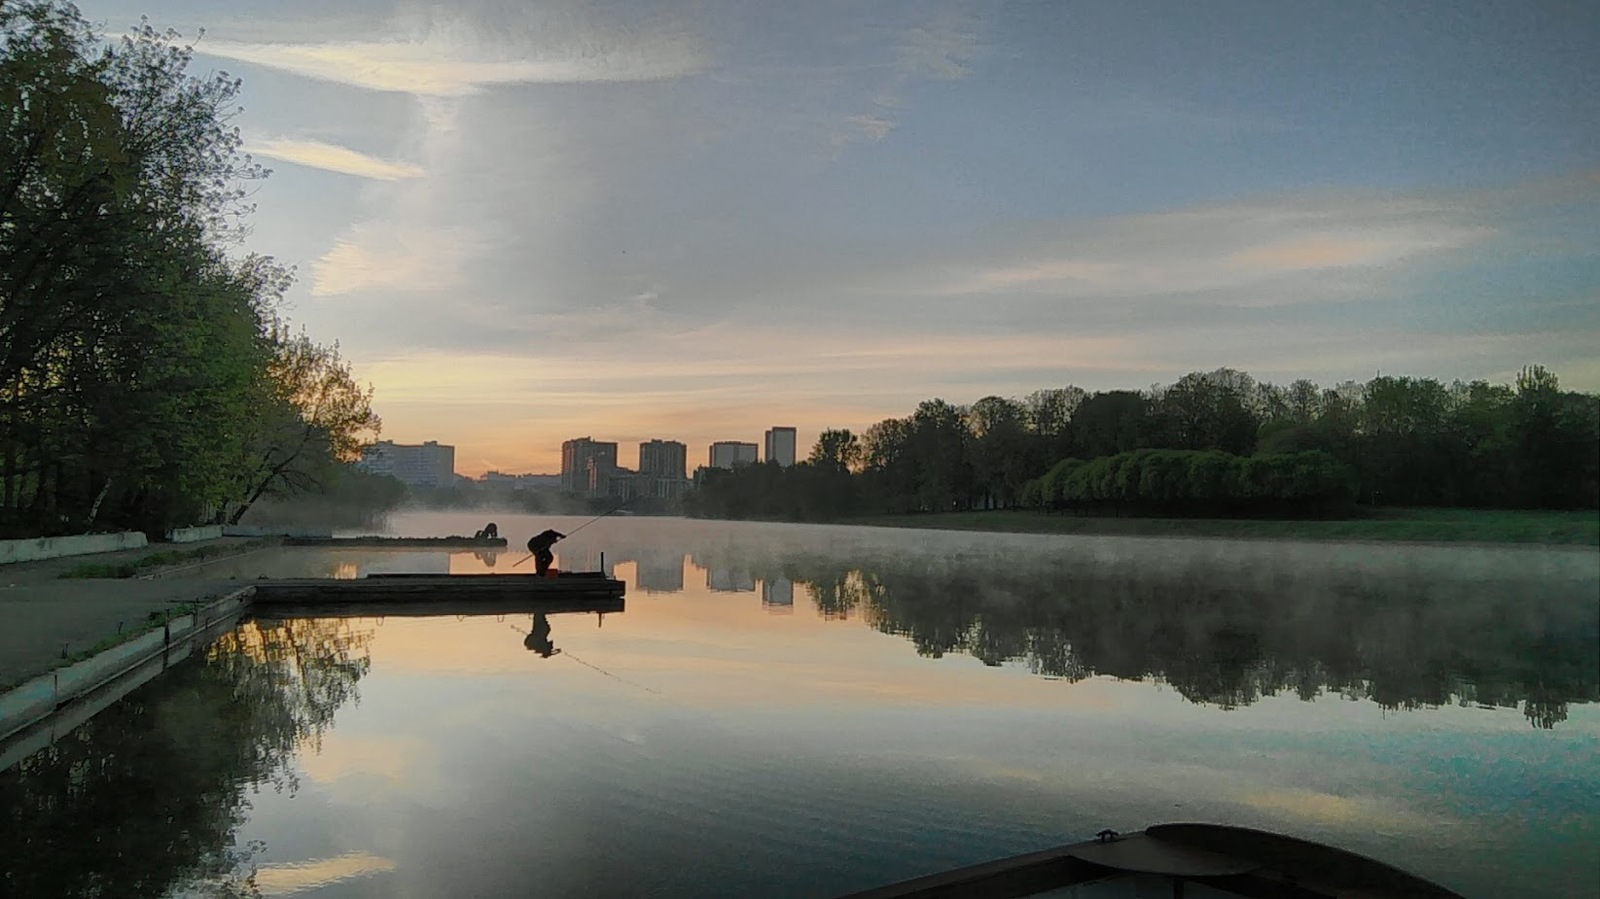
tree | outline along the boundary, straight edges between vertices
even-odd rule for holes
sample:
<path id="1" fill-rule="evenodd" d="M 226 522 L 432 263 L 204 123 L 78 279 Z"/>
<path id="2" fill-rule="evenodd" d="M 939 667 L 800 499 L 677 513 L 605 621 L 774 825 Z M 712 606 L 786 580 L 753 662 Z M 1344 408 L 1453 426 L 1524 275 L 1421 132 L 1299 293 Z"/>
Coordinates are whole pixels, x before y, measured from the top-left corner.
<path id="1" fill-rule="evenodd" d="M 275 352 L 269 367 L 270 376 L 259 412 L 243 449 L 239 478 L 241 500 L 228 519 L 236 524 L 255 501 L 264 496 L 323 487 L 329 462 L 351 462 L 358 458 L 369 436 L 376 437 L 382 422 L 371 407 L 372 389 L 359 387 L 337 347 L 320 346 L 303 333 L 289 335 L 280 330 L 274 341 Z"/>
<path id="2" fill-rule="evenodd" d="M 841 472 L 852 472 L 860 470 L 862 463 L 862 446 L 856 436 L 848 429 L 825 429 L 821 433 L 808 458 L 810 463 L 820 468 Z"/>
<path id="3" fill-rule="evenodd" d="M 1031 475 L 1043 465 L 1040 448 L 1027 432 L 1027 415 L 1025 407 L 1016 401 L 990 395 L 977 401 L 969 412 L 969 426 L 972 437 L 970 448 L 970 462 L 977 488 L 984 495 L 987 506 L 1009 507 L 1016 504 L 1023 486 Z"/>

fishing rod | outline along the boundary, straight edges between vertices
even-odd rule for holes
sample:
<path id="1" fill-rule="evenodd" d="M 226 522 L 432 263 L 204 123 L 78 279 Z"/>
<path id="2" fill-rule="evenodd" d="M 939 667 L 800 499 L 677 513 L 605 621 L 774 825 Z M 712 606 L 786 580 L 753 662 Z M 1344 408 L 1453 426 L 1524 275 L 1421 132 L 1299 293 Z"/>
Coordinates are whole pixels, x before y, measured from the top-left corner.
<path id="1" fill-rule="evenodd" d="M 566 651 L 558 649 L 554 651 L 554 655 L 560 655 L 622 683 L 641 689 L 653 694 L 662 695 L 660 691 L 640 683 L 623 678 L 599 666 L 585 661 Z M 525 635 L 529 632 L 513 624 L 508 623 L 508 627 L 515 631 Z"/>
<path id="2" fill-rule="evenodd" d="M 565 536 L 569 537 L 577 532 L 603 518 L 620 510 L 627 505 L 632 502 L 632 497 L 624 500 L 621 504 L 589 520 L 573 530 Z"/>
<path id="3" fill-rule="evenodd" d="M 585 522 L 576 528 L 564 535 L 561 539 L 565 539 L 570 537 L 574 534 L 601 519 L 606 517 L 615 512 L 620 510 L 631 502 L 633 498 L 628 498 L 615 507 Z M 514 563 L 512 567 L 516 567 L 533 557 L 531 553 Z"/>

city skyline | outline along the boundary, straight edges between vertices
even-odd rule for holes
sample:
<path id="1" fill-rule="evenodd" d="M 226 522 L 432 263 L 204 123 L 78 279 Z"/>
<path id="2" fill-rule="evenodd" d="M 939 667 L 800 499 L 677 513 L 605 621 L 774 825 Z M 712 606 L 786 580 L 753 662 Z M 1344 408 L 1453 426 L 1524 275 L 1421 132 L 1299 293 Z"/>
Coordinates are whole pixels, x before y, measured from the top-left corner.
<path id="1" fill-rule="evenodd" d="M 628 0 L 527 4 L 284 0 L 269 10 L 237 0 L 86 0 L 79 6 L 113 36 L 145 16 L 196 40 L 194 70 L 240 77 L 244 149 L 276 171 L 250 194 L 258 208 L 240 251 L 270 254 L 301 273 L 287 297 L 290 323 L 341 349 L 361 383 L 373 384 L 386 438 L 410 444 L 448 434 L 464 471 L 550 469 L 562 435 L 607 431 L 632 444 L 666 432 L 695 447 L 786 421 L 813 434 L 828 426 L 858 430 L 936 396 L 957 404 L 1074 384 L 1087 390 L 1135 389 L 1226 366 L 1281 384 L 1303 376 L 1326 386 L 1382 372 L 1507 382 L 1523 364 L 1542 363 L 1577 390 L 1600 386 L 1600 122 L 1594 49 L 1600 14 L 1588 6 L 1467 1 L 1412 10 L 1375 0 L 1262 8 L 1226 0 L 1197 11 L 1164 4 L 998 4 L 961 0 L 835 5 Z"/>

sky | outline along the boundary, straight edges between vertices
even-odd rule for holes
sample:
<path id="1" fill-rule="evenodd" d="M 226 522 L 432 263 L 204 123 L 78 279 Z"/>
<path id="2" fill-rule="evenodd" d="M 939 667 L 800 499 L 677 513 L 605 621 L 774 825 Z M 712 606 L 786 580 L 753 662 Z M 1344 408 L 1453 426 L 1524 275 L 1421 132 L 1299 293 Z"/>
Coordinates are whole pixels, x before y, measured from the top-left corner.
<path id="1" fill-rule="evenodd" d="M 1508 382 L 1524 364 L 1543 363 L 1571 389 L 1600 390 L 1600 7 L 1588 2 L 1220 0 L 1216 3 L 710 0 L 377 2 L 357 0 L 83 0 L 82 12 L 114 35 L 145 17 L 195 40 L 195 73 L 225 71 L 243 79 L 245 148 L 274 172 L 256 191 L 254 227 L 244 247 L 298 268 L 287 316 L 340 351 L 374 393 L 387 440 L 455 444 L 458 472 L 556 472 L 563 439 L 618 440 L 623 465 L 651 437 L 687 442 L 692 468 L 714 439 L 758 442 L 772 425 L 797 426 L 802 456 L 824 427 L 864 428 L 936 396 L 957 404 L 1059 386 L 1133 390 L 1226 365 L 1271 382 L 1365 380 L 1379 373 Z"/>

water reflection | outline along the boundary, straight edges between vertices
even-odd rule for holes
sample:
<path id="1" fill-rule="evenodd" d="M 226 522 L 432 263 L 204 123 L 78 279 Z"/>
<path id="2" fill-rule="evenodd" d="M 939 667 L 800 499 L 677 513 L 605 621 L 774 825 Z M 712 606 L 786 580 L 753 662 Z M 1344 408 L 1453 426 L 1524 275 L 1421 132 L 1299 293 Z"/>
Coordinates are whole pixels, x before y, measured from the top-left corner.
<path id="1" fill-rule="evenodd" d="M 524 647 L 528 650 L 538 653 L 541 657 L 549 658 L 562 651 L 555 647 L 551 638 L 551 627 L 547 615 L 541 612 L 535 612 L 532 617 L 532 621 L 524 642 Z"/>
<path id="2" fill-rule="evenodd" d="M 289 761 L 306 747 L 319 747 L 338 709 L 357 698 L 357 683 L 369 670 L 370 630 L 339 620 L 248 623 L 219 639 L 204 657 L 181 664 L 90 720 L 67 736 L 0 775 L 0 896 L 158 896 L 192 891 L 207 895 L 253 895 L 257 891 L 248 861 L 260 846 L 236 843 L 235 830 L 246 817 L 251 795 L 267 790 L 292 793 L 299 789 Z"/>
<path id="3" fill-rule="evenodd" d="M 1075 681 L 1098 675 L 1168 684 L 1191 702 L 1230 710 L 1267 697 L 1288 692 L 1308 701 L 1327 694 L 1374 702 L 1388 710 L 1410 710 L 1451 705 L 1520 709 L 1534 727 L 1549 729 L 1566 720 L 1569 704 L 1600 700 L 1600 610 L 1581 596 L 1585 585 L 1535 580 L 1510 569 L 1500 577 L 1442 578 L 1437 570 L 1367 570 L 1352 566 L 1309 570 L 1198 557 L 1188 564 L 1144 566 L 1138 560 L 1084 565 L 1081 558 L 883 555 L 863 561 L 808 554 L 763 555 L 747 546 L 721 546 L 692 553 L 617 553 L 618 562 L 637 561 L 640 582 L 648 578 L 654 593 L 681 590 L 684 561 L 703 572 L 708 591 L 760 592 L 762 607 L 778 614 L 792 611 L 797 586 L 824 619 L 861 619 L 879 631 L 906 637 L 921 656 L 965 653 L 992 667 L 1015 662 L 1042 676 Z"/>

